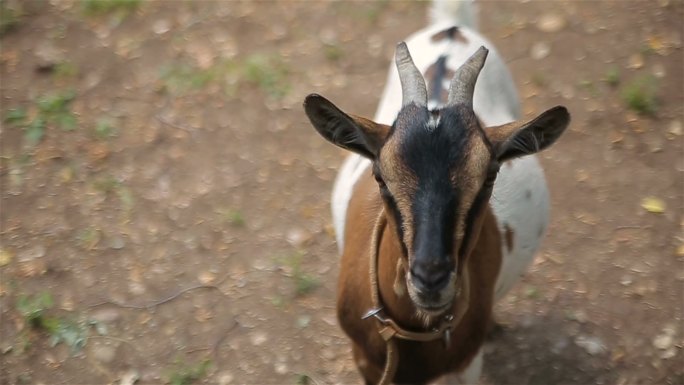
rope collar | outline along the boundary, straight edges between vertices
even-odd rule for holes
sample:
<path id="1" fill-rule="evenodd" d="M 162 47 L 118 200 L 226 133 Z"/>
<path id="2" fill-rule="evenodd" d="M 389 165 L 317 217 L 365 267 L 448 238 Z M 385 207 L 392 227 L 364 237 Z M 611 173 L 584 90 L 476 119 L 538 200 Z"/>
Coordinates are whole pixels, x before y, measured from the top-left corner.
<path id="1" fill-rule="evenodd" d="M 469 306 L 470 290 L 468 269 L 464 266 L 461 279 L 459 281 L 463 289 L 456 293 L 459 304 L 456 314 L 448 314 L 443 316 L 439 326 L 429 331 L 419 332 L 410 331 L 402 328 L 393 320 L 386 316 L 379 292 L 377 269 L 380 243 L 384 230 L 387 224 L 387 220 L 383 209 L 381 209 L 374 225 L 373 236 L 370 253 L 370 273 L 371 295 L 373 308 L 363 315 L 361 319 L 375 318 L 378 322 L 379 333 L 387 345 L 387 351 L 384 371 L 379 384 L 384 385 L 389 384 L 395 376 L 399 357 L 396 345 L 396 339 L 423 342 L 427 342 L 442 339 L 447 349 L 451 344 L 451 334 L 457 324 L 461 321 Z"/>

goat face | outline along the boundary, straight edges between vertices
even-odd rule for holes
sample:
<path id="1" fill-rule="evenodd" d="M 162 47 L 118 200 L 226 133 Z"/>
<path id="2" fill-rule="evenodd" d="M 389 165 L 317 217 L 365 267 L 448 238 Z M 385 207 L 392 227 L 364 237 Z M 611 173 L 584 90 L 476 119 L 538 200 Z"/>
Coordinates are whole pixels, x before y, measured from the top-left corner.
<path id="1" fill-rule="evenodd" d="M 360 117 L 346 114 L 325 98 L 314 94 L 307 96 L 304 106 L 310 121 L 322 136 L 336 145 L 370 158 L 389 220 L 403 249 L 402 259 L 406 266 L 404 279 L 411 299 L 421 315 L 436 316 L 450 308 L 457 294 L 459 266 L 464 267 L 481 229 L 484 210 L 489 200 L 500 163 L 514 157 L 533 153 L 552 144 L 569 124 L 569 115 L 564 107 L 554 107 L 528 123 L 512 123 L 497 127 L 482 128 L 472 108 L 472 95 L 476 79 L 484 63 L 487 52 L 483 47 L 457 71 L 452 82 L 447 106 L 434 110 L 427 109 L 427 93 L 423 77 L 413 64 L 406 47 L 402 42 L 397 49 L 397 65 L 402 84 L 403 106 L 392 126 L 382 125 Z"/>
<path id="2" fill-rule="evenodd" d="M 492 144 L 486 136 L 471 108 L 465 105 L 452 105 L 438 110 L 428 111 L 426 107 L 410 104 L 401 110 L 373 164 L 373 173 L 378 183 L 386 211 L 393 222 L 407 262 L 406 281 L 409 295 L 418 308 L 428 314 L 438 314 L 450 307 L 456 294 L 458 269 L 464 262 L 480 231 L 482 213 L 489 199 L 499 166 Z"/>

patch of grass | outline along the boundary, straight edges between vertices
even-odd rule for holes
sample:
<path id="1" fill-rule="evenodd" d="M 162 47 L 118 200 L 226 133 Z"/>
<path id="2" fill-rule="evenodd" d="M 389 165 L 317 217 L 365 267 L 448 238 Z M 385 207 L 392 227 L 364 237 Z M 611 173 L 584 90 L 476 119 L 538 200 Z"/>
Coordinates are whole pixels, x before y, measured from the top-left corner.
<path id="1" fill-rule="evenodd" d="M 344 55 L 344 51 L 338 45 L 334 44 L 325 44 L 324 47 L 324 54 L 327 60 L 331 61 L 332 62 L 336 62 L 340 60 Z"/>
<path id="2" fill-rule="evenodd" d="M 536 299 L 540 298 L 540 294 L 539 290 L 535 287 L 534 286 L 530 286 L 526 288 L 525 293 L 526 298 L 531 299 Z"/>
<path id="3" fill-rule="evenodd" d="M 27 117 L 25 109 L 21 108 L 11 109 L 5 114 L 3 121 L 9 125 L 14 126 L 19 126 L 23 125 Z"/>
<path id="4" fill-rule="evenodd" d="M 190 385 L 203 378 L 206 374 L 211 364 L 211 360 L 204 360 L 192 365 L 178 364 L 176 369 L 172 370 L 168 377 L 168 383 L 171 385 Z"/>
<path id="5" fill-rule="evenodd" d="M 217 78 L 218 73 L 215 68 L 202 69 L 183 63 L 178 63 L 170 65 L 166 65 L 162 67 L 160 77 L 167 89 L 173 93 L 182 93 L 189 90 L 200 89 L 206 86 L 208 83 Z"/>
<path id="6" fill-rule="evenodd" d="M 55 347 L 57 344 L 64 343 L 70 347 L 73 352 L 77 351 L 84 347 L 87 341 L 89 328 L 93 323 L 77 322 L 58 317 L 50 316 L 46 314 L 53 306 L 53 299 L 49 292 L 43 292 L 34 296 L 21 296 L 17 301 L 16 308 L 23 318 L 25 324 L 29 326 L 33 329 L 45 332 L 51 336 L 50 345 Z M 28 348 L 30 341 L 26 334 L 20 339 L 24 349 Z"/>
<path id="7" fill-rule="evenodd" d="M 93 182 L 93 188 L 106 195 L 113 194 L 117 196 L 124 210 L 128 212 L 133 208 L 134 201 L 133 196 L 129 188 L 113 176 L 109 175 L 110 176 L 105 176 L 98 179 Z"/>
<path id="8" fill-rule="evenodd" d="M 616 87 L 619 85 L 620 81 L 620 75 L 619 71 L 617 67 L 612 67 L 607 71 L 605 75 L 604 80 L 608 85 L 612 87 Z"/>
<path id="9" fill-rule="evenodd" d="M 640 47 L 639 51 L 642 55 L 647 56 L 652 54 L 656 52 L 655 51 L 651 45 L 646 42 L 644 42 Z"/>
<path id="10" fill-rule="evenodd" d="M 44 137 L 46 128 L 51 125 L 56 126 L 66 131 L 70 131 L 76 128 L 77 122 L 75 115 L 71 112 L 69 107 L 75 96 L 73 90 L 41 96 L 36 102 L 37 115 L 29 121 L 26 111 L 22 108 L 10 110 L 5 116 L 4 121 L 9 124 L 24 129 L 24 138 L 29 146 L 36 146 Z"/>
<path id="11" fill-rule="evenodd" d="M 115 13 L 125 15 L 134 12 L 140 5 L 140 0 L 81 0 L 81 7 L 84 13 L 88 15 L 102 15 Z"/>
<path id="12" fill-rule="evenodd" d="M 287 78 L 290 71 L 285 64 L 278 56 L 263 54 L 253 54 L 241 61 L 230 61 L 226 60 L 220 61 L 208 68 L 201 68 L 185 63 L 174 63 L 161 67 L 159 77 L 163 84 L 162 89 L 174 94 L 180 94 L 195 90 L 201 89 L 213 82 L 219 82 L 228 96 L 233 96 L 240 84 L 248 83 L 256 86 L 273 98 L 282 98 L 289 92 L 290 88 Z"/>
<path id="13" fill-rule="evenodd" d="M 0 1 L 0 36 L 4 35 L 8 32 L 15 28 L 19 25 L 21 18 L 23 14 L 21 7 L 18 5 L 11 5 L 4 1 Z"/>
<path id="14" fill-rule="evenodd" d="M 391 2 L 388 0 L 375 0 L 377 1 L 359 2 L 339 2 L 332 3 L 338 8 L 339 12 L 356 21 L 365 21 L 370 24 L 376 24 L 380 16 L 386 9 Z"/>
<path id="15" fill-rule="evenodd" d="M 25 324 L 35 328 L 43 328 L 49 330 L 55 328 L 54 322 L 51 318 L 47 317 L 45 313 L 53 306 L 54 302 L 52 295 L 47 292 L 43 292 L 34 296 L 20 296 L 16 303 L 16 308 L 23 317 Z"/>
<path id="16" fill-rule="evenodd" d="M 532 83 L 536 86 L 541 88 L 545 87 L 548 83 L 547 79 L 546 78 L 543 74 L 539 73 L 534 73 L 531 77 L 530 79 Z"/>
<path id="17" fill-rule="evenodd" d="M 315 383 L 311 378 L 311 377 L 305 374 L 296 374 L 295 380 L 295 384 L 298 385 L 309 385 L 313 383 Z"/>
<path id="18" fill-rule="evenodd" d="M 95 125 L 94 130 L 95 137 L 100 140 L 105 140 L 116 136 L 117 132 L 115 127 L 110 119 L 103 119 L 98 120 Z"/>
<path id="19" fill-rule="evenodd" d="M 597 88 L 593 82 L 589 80 L 585 79 L 581 80 L 579 84 L 580 88 L 584 89 L 589 92 L 592 96 L 593 97 L 597 97 L 599 96 L 599 92 Z"/>
<path id="20" fill-rule="evenodd" d="M 637 78 L 626 84 L 622 91 L 622 98 L 628 108 L 642 115 L 654 115 L 658 108 L 658 104 L 656 96 L 657 88 L 657 80 L 652 76 L 648 75 Z"/>
<path id="21" fill-rule="evenodd" d="M 282 263 L 291 268 L 291 278 L 293 279 L 295 286 L 295 292 L 296 296 L 302 296 L 307 294 L 314 290 L 319 284 L 318 280 L 314 277 L 302 271 L 301 266 L 302 259 L 305 255 L 301 252 L 296 252 L 282 258 Z"/>
<path id="22" fill-rule="evenodd" d="M 78 69 L 76 65 L 68 61 L 63 61 L 56 64 L 53 70 L 53 76 L 57 79 L 70 79 L 75 77 L 78 73 Z"/>
<path id="23" fill-rule="evenodd" d="M 102 236 L 101 232 L 98 228 L 90 226 L 80 231 L 76 237 L 76 239 L 82 248 L 90 250 L 96 247 L 100 240 Z"/>
<path id="24" fill-rule="evenodd" d="M 256 85 L 264 91 L 270 96 L 276 98 L 282 98 L 289 92 L 290 86 L 287 81 L 289 70 L 283 62 L 278 57 L 260 54 L 255 54 L 248 57 L 244 64 L 243 70 L 245 78 L 250 82 Z"/>
<path id="25" fill-rule="evenodd" d="M 76 126 L 76 119 L 72 112 L 70 111 L 69 106 L 75 97 L 75 92 L 71 91 L 62 92 L 49 95 L 47 95 L 41 98 L 37 101 L 37 105 L 39 112 L 39 117 L 41 117 L 49 124 L 54 124 L 67 131 L 73 130 Z"/>
<path id="26" fill-rule="evenodd" d="M 108 194 L 114 192 L 121 186 L 121 182 L 112 176 L 105 176 L 98 179 L 93 183 L 93 187 L 97 190 L 104 194 Z"/>
<path id="27" fill-rule="evenodd" d="M 244 216 L 242 212 L 236 209 L 232 208 L 224 208 L 226 209 L 221 209 L 217 212 L 220 216 L 222 221 L 226 222 L 231 225 L 237 227 L 244 227 L 246 223 Z"/>

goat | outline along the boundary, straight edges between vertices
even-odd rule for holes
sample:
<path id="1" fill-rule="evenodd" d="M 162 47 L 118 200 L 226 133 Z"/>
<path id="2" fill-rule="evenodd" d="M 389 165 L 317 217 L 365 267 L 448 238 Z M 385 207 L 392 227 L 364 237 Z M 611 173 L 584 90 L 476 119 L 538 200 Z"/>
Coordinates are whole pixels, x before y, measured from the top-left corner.
<path id="1" fill-rule="evenodd" d="M 514 84 L 501 57 L 487 40 L 466 26 L 454 24 L 454 20 L 466 20 L 465 25 L 475 24 L 462 16 L 474 13 L 467 1 L 450 20 L 440 21 L 420 31 L 396 47 L 395 68 L 391 66 L 387 84 L 374 121 L 344 112 L 324 97 L 314 94 L 305 97 L 304 110 L 315 129 L 329 142 L 353 152 L 341 168 L 333 190 L 332 209 L 338 245 L 342 254 L 337 300 L 339 324 L 351 340 L 354 360 L 366 383 L 425 383 L 445 375 L 468 384 L 478 381 L 482 364 L 482 346 L 495 301 L 505 294 L 530 263 L 547 227 L 549 199 L 543 171 L 533 154 L 552 145 L 570 123 L 569 112 L 562 106 L 553 107 L 528 122 L 517 122 L 520 107 Z M 433 2 L 433 15 L 446 6 L 446 1 Z"/>

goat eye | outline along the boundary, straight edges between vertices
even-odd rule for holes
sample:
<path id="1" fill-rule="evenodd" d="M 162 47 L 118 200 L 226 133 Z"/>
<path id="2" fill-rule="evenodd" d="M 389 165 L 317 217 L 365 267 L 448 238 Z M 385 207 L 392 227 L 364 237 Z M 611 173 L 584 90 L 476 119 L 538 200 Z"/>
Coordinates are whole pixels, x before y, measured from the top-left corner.
<path id="1" fill-rule="evenodd" d="M 374 177 L 380 188 L 386 188 L 386 185 L 384 181 L 381 176 L 375 175 Z"/>

